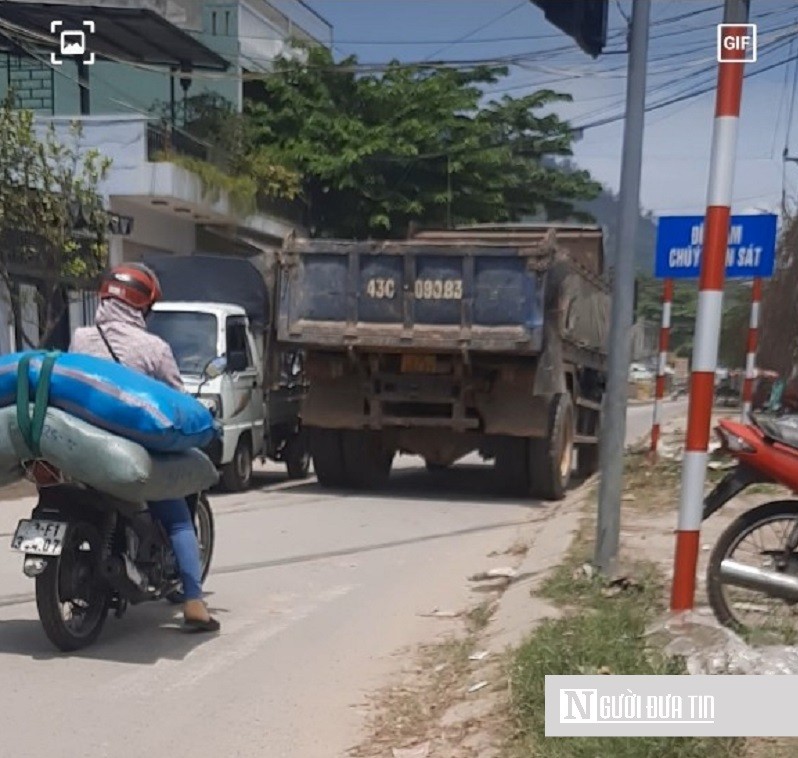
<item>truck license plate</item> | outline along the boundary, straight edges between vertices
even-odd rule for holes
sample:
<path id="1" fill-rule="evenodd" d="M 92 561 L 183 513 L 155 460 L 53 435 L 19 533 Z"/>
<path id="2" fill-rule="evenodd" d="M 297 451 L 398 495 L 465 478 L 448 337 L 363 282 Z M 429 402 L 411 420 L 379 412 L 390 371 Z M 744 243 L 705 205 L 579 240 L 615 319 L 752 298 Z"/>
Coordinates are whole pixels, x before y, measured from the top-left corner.
<path id="1" fill-rule="evenodd" d="M 436 373 L 437 369 L 437 361 L 434 355 L 403 354 L 401 361 L 401 369 L 402 373 Z"/>
<path id="2" fill-rule="evenodd" d="M 12 549 L 28 554 L 48 556 L 57 556 L 61 554 L 65 535 L 68 527 L 67 523 L 62 522 L 35 520 L 21 520 L 18 525 L 11 544 Z"/>

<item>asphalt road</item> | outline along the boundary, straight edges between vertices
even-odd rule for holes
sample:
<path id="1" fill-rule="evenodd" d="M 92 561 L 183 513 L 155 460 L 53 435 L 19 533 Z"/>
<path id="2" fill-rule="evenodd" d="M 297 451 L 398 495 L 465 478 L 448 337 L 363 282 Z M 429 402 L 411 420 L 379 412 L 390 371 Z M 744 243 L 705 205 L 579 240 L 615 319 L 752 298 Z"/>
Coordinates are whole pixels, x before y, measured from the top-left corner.
<path id="1" fill-rule="evenodd" d="M 488 553 L 502 551 L 535 528 L 535 521 L 556 518 L 555 505 L 495 498 L 490 469 L 470 459 L 443 475 L 429 475 L 416 459 L 402 459 L 386 492 L 379 495 L 330 494 L 313 483 L 289 484 L 277 466 L 262 474 L 257 489 L 245 495 L 213 497 L 217 526 L 217 552 L 207 586 L 210 605 L 223 623 L 223 634 L 213 639 L 179 633 L 174 608 L 164 603 L 135 607 L 120 621 L 110 618 L 99 643 L 82 655 L 55 654 L 40 629 L 33 600 L 33 582 L 22 575 L 20 556 L 2 548 L 0 555 L 0 757 L 39 758 L 202 756 L 286 758 L 337 758 L 358 741 L 366 712 L 365 698 L 407 662 L 400 651 L 440 635 L 445 625 L 427 615 L 435 609 L 458 610 L 477 603 L 465 577 L 492 565 Z M 29 501 L 0 502 L 0 544 L 8 540 L 18 518 L 29 515 Z M 646 432 L 651 424 L 651 406 L 630 407 L 627 435 L 630 441 Z M 666 418 L 685 412 L 685 402 L 666 404 Z"/>

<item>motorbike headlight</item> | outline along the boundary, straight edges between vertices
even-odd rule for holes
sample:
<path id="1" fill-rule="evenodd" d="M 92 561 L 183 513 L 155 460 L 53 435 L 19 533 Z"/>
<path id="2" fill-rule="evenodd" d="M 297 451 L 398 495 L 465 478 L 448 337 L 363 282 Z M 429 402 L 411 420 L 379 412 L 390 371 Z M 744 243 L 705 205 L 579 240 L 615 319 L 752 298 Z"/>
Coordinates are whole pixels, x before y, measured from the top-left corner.
<path id="1" fill-rule="evenodd" d="M 725 449 L 731 453 L 756 453 L 756 449 L 747 442 L 741 437 L 732 433 L 728 430 L 721 427 L 717 427 L 716 431 L 723 447 Z"/>
<path id="2" fill-rule="evenodd" d="M 199 402 L 210 411 L 213 416 L 217 418 L 221 415 L 221 398 L 217 395 L 206 395 L 198 398 Z"/>

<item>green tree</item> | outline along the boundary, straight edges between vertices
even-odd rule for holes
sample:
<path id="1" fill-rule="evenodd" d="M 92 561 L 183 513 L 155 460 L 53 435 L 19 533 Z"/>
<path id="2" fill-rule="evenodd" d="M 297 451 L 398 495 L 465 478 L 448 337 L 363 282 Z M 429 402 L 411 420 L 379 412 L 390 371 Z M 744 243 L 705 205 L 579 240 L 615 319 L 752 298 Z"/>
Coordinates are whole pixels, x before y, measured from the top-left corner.
<path id="1" fill-rule="evenodd" d="M 724 304 L 719 352 L 719 363 L 730 368 L 740 368 L 744 367 L 751 302 L 751 290 L 749 282 L 727 281 L 724 290 Z M 698 283 L 694 280 L 675 280 L 671 317 L 670 351 L 681 357 L 691 357 L 692 353 L 698 295 Z M 662 309 L 661 303 L 663 281 L 649 277 L 639 279 L 638 315 L 653 323 L 660 324 Z"/>
<path id="2" fill-rule="evenodd" d="M 762 306 L 761 328 L 757 361 L 759 366 L 789 376 L 798 360 L 798 299 L 795 294 L 798 290 L 798 213 L 783 220 L 781 236 L 778 244 L 776 269 L 772 278 L 765 282 Z"/>
<path id="3" fill-rule="evenodd" d="M 301 176 L 300 197 L 306 207 L 306 224 L 317 236 L 370 237 L 403 237 L 411 221 L 429 225 L 516 220 L 525 215 L 543 212 L 549 219 L 564 219 L 574 214 L 573 202 L 595 196 L 601 188 L 583 171 L 564 171 L 541 160 L 547 156 L 570 156 L 573 134 L 568 124 L 550 111 L 553 105 L 571 98 L 546 89 L 521 98 L 505 97 L 484 104 L 483 86 L 496 83 L 508 72 L 502 67 L 478 67 L 468 70 L 410 67 L 393 61 L 378 73 L 363 72 L 354 56 L 336 63 L 325 48 L 308 49 L 305 60 L 280 59 L 271 75 L 249 90 L 253 97 L 247 103 L 251 157 L 267 166 L 283 166 Z"/>
<path id="4" fill-rule="evenodd" d="M 680 281 L 674 282 L 674 290 L 671 314 L 670 351 L 680 357 L 690 357 L 692 352 L 697 302 L 697 282 L 688 280 Z M 638 316 L 656 324 L 661 323 L 663 281 L 652 277 L 641 277 L 639 281 L 638 302 Z"/>
<path id="5" fill-rule="evenodd" d="M 8 97 L 0 108 L 0 272 L 0 279 L 16 315 L 20 309 L 19 279 L 35 282 L 40 329 L 38 344 L 47 344 L 66 308 L 64 287 L 81 285 L 93 280 L 106 265 L 108 216 L 98 186 L 108 172 L 110 161 L 93 150 L 85 151 L 80 148 L 81 129 L 78 123 L 71 125 L 67 142 L 62 142 L 52 125 L 37 135 L 31 111 L 15 109 L 13 99 Z"/>
<path id="6" fill-rule="evenodd" d="M 743 368 L 745 364 L 748 330 L 750 319 L 752 290 L 749 282 L 729 281 L 726 285 L 724 293 L 723 315 L 719 353 L 719 361 L 722 365 L 732 368 Z"/>

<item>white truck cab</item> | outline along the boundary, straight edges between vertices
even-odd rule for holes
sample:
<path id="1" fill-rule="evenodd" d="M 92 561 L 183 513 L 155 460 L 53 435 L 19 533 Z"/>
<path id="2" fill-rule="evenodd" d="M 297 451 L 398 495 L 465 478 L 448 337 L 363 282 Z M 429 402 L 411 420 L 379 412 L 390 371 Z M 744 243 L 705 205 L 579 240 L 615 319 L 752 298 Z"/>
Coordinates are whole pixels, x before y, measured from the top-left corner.
<path id="1" fill-rule="evenodd" d="M 166 340 L 172 348 L 187 390 L 195 394 L 201 382 L 203 371 L 210 361 L 223 355 L 227 362 L 227 372 L 202 384 L 199 400 L 214 413 L 223 430 L 220 449 L 207 451 L 221 469 L 226 488 L 234 490 L 243 489 L 251 478 L 253 458 L 264 456 L 264 425 L 265 413 L 262 345 L 253 336 L 245 310 L 239 306 L 191 302 L 160 302 L 155 305 L 148 319 L 148 328 Z"/>
<path id="2" fill-rule="evenodd" d="M 251 483 L 254 458 L 269 459 L 285 463 L 290 478 L 299 479 L 307 476 L 310 463 L 307 436 L 300 423 L 300 406 L 306 390 L 301 354 L 298 350 L 281 350 L 274 339 L 271 300 L 264 276 L 249 260 L 231 257 L 197 254 L 188 256 L 166 256 L 145 261 L 158 274 L 164 298 L 155 304 L 147 318 L 148 328 L 171 346 L 187 391 L 199 394 L 200 400 L 214 413 L 222 429 L 222 436 L 205 451 L 221 471 L 223 487 L 229 491 L 244 491 Z M 202 375 L 208 364 L 216 358 L 224 358 L 225 372 L 212 378 Z"/>

